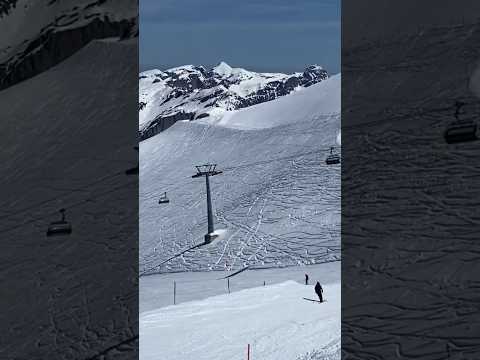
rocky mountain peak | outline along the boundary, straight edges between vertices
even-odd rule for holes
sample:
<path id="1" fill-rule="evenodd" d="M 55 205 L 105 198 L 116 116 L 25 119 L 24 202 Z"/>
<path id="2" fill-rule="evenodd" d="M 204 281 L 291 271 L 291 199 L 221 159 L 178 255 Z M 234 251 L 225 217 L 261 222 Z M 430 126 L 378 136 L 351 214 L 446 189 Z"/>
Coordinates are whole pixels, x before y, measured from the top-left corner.
<path id="1" fill-rule="evenodd" d="M 222 61 L 219 64 L 212 69 L 212 72 L 223 77 L 229 77 L 232 73 L 233 68 L 229 66 L 226 62 Z"/>

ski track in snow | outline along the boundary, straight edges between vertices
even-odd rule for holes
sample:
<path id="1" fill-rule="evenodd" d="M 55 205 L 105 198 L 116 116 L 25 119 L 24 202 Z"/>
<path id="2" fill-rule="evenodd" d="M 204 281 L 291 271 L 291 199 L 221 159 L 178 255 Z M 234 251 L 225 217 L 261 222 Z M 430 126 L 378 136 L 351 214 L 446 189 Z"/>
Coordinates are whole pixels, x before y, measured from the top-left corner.
<path id="1" fill-rule="evenodd" d="M 348 77 L 344 110 L 353 120 L 370 125 L 355 127 L 348 118 L 342 130 L 349 156 L 342 164 L 348 177 L 344 183 L 342 205 L 343 225 L 349 231 L 342 236 L 344 302 L 342 310 L 342 354 L 345 359 L 384 359 L 387 353 L 389 358 L 433 360 L 448 359 L 478 359 L 480 353 L 479 290 L 480 250 L 478 239 L 480 180 L 479 142 L 446 145 L 442 133 L 454 119 L 454 102 L 460 99 L 467 103 L 460 117 L 478 122 L 480 112 L 479 101 L 468 88 L 469 78 L 480 60 L 480 23 L 425 30 L 407 37 L 403 36 L 391 43 L 369 44 L 345 52 L 343 77 Z M 376 101 L 374 105 L 364 97 L 366 93 Z"/>
<path id="2" fill-rule="evenodd" d="M 232 292 L 259 286 L 265 284 L 270 285 L 292 280 L 303 283 L 305 273 L 309 274 L 311 284 L 319 280 L 322 285 L 340 282 L 340 271 L 341 261 L 334 262 L 312 265 L 278 268 L 248 269 L 230 278 L 228 282 L 224 277 L 233 273 L 227 269 L 221 272 L 216 271 L 196 272 L 182 272 L 157 274 L 141 277 L 139 281 L 139 309 L 140 313 L 153 310 L 173 304 L 173 282 L 176 282 L 176 304 L 204 299 L 209 297 L 224 294 L 228 291 L 228 283 Z"/>
<path id="3" fill-rule="evenodd" d="M 125 170 L 136 165 L 134 126 L 130 120 L 136 116 L 135 98 L 137 43 L 131 40 L 123 42 L 93 41 L 60 64 L 34 77 L 1 91 L 0 104 L 5 121 L 0 126 L 5 136 L 0 154 L 2 169 L 2 207 L 5 211 L 0 220 L 2 247 L 0 254 L 2 290 L 0 298 L 2 331 L 0 338 L 0 359 L 135 359 L 137 344 L 137 270 L 135 264 L 137 236 L 137 206 L 132 207 L 137 193 L 137 179 L 125 175 Z M 47 237 L 45 233 L 50 222 L 58 220 L 58 210 L 65 206 L 73 231 L 69 236 Z"/>
<path id="4" fill-rule="evenodd" d="M 219 123 L 215 121 L 179 122 L 164 132 L 140 143 L 140 272 L 153 272 L 218 270 L 248 265 L 275 266 L 311 264 L 340 259 L 340 165 L 328 166 L 324 162 L 330 146 L 336 146 L 340 128 L 340 114 L 322 114 L 322 106 L 332 109 L 338 103 L 340 79 L 339 75 L 294 94 L 234 112 Z M 225 238 L 185 254 L 161 266 L 161 262 L 195 244 L 202 242 L 206 229 L 206 197 L 204 180 L 190 178 L 195 172 L 194 166 L 214 162 L 225 173 L 210 178 L 216 229 L 227 229 Z M 158 198 L 165 190 L 171 201 L 166 205 L 158 205 Z M 238 129 L 244 118 L 245 129 Z M 330 100 L 325 88 L 332 91 Z M 260 123 L 255 129 L 252 119 Z M 286 108 L 290 109 L 287 115 L 283 114 Z M 229 127 L 229 118 L 233 127 Z"/>

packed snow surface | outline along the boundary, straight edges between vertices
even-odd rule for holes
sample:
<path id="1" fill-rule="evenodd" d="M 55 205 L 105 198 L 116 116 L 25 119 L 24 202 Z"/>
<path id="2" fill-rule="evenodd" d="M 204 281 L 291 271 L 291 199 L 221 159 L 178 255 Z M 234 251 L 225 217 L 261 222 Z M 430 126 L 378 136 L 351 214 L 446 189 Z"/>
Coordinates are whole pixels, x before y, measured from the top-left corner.
<path id="1" fill-rule="evenodd" d="M 202 119 L 189 122 L 178 122 L 165 131 L 140 143 L 140 273 L 237 269 L 246 265 L 268 267 L 322 263 L 340 258 L 340 165 L 325 165 L 325 159 L 333 145 L 340 154 L 340 148 L 337 143 L 340 132 L 340 74 L 294 93 L 237 111 L 228 112 L 218 119 Z M 207 230 L 205 178 L 191 178 L 196 172 L 195 166 L 214 162 L 223 173 L 210 178 L 215 225 L 216 229 L 225 229 L 223 236 L 210 244 L 188 252 L 170 261 L 165 260 L 202 241 Z M 159 204 L 158 199 L 165 191 L 170 200 L 169 204 Z"/>
<path id="2" fill-rule="evenodd" d="M 0 298 L 2 333 L 0 337 L 0 359 L 89 359 L 100 358 L 121 360 L 135 358 L 137 323 L 137 270 L 135 264 L 137 241 L 137 224 L 138 208 L 134 205 L 139 182 L 123 172 L 137 164 L 137 153 L 132 148 L 135 143 L 135 104 L 137 44 L 136 40 L 119 42 L 94 41 L 55 67 L 0 92 L 0 105 L 4 121 L 0 122 L 0 133 L 5 134 L 0 151 L 2 200 L 0 227 L 2 246 L 0 253 L 2 291 Z M 59 221 L 59 207 L 65 207 L 67 219 L 72 225 L 73 232 L 69 236 L 45 237 L 50 221 Z"/>
<path id="3" fill-rule="evenodd" d="M 342 354 L 345 359 L 358 359 L 361 353 L 368 359 L 480 359 L 480 313 L 479 290 L 480 257 L 479 226 L 480 172 L 479 141 L 451 144 L 445 143 L 444 132 L 455 119 L 455 102 L 460 100 L 467 104 L 460 111 L 459 119 L 478 123 L 480 116 L 479 92 L 475 92 L 475 83 L 480 81 L 480 72 L 475 71 L 480 57 L 480 23 L 453 25 L 449 22 L 445 26 L 425 29 L 410 35 L 399 34 L 395 39 L 366 42 L 343 53 L 342 60 L 349 73 L 342 104 L 349 110 L 343 129 L 349 160 L 341 165 L 349 179 L 342 184 L 342 212 L 346 220 L 343 252 L 346 275 L 343 279 Z M 432 20 L 425 16 L 425 24 Z"/>
<path id="4" fill-rule="evenodd" d="M 313 285 L 305 285 L 291 280 L 281 283 L 248 289 L 212 297 L 202 300 L 173 305 L 140 314 L 140 359 L 145 360 L 202 360 L 221 359 L 242 360 L 246 358 L 247 344 L 251 345 L 250 358 L 265 360 L 326 359 L 340 359 L 340 335 L 341 287 L 339 282 L 323 285 L 326 302 L 322 303 L 307 301 L 301 297 L 314 298 Z"/>
<path id="5" fill-rule="evenodd" d="M 199 300 L 228 292 L 226 276 L 232 273 L 227 271 L 207 271 L 205 272 L 183 272 L 156 274 L 148 276 L 144 276 L 139 279 L 139 313 L 146 312 L 173 304 L 173 285 L 175 281 L 176 304 Z M 341 274 L 341 261 L 304 266 L 294 266 L 282 268 L 256 269 L 249 269 L 229 278 L 228 285 L 231 291 L 237 291 L 249 288 L 257 287 L 264 284 L 270 285 L 291 280 L 303 282 L 305 273 L 309 273 L 310 283 L 318 281 L 322 284 L 340 282 Z"/>

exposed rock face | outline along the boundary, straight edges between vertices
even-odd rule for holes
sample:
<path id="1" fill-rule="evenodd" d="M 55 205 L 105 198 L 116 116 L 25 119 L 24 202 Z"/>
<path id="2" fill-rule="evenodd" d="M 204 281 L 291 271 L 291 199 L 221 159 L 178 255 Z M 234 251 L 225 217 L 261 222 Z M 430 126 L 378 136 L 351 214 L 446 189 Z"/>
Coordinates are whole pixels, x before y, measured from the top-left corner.
<path id="1" fill-rule="evenodd" d="M 3 0 L 0 4 L 0 18 L 1 18 L 8 15 L 10 13 L 11 9 L 15 7 L 18 0 Z"/>
<path id="2" fill-rule="evenodd" d="M 141 139 L 146 139 L 166 129 L 177 121 L 182 120 L 193 120 L 213 116 L 219 116 L 225 111 L 240 109 L 275 99 L 288 94 L 297 89 L 310 86 L 328 78 L 327 72 L 319 66 L 315 65 L 307 67 L 303 73 L 286 74 L 276 73 L 258 73 L 239 68 L 233 68 L 223 62 L 208 71 L 202 66 L 187 65 L 163 71 L 153 70 L 142 72 L 139 77 L 140 85 L 139 107 L 140 117 L 139 130 Z"/>
<path id="3" fill-rule="evenodd" d="M 53 0 L 41 0 L 34 2 L 23 0 L 10 0 L 0 4 L 0 27 L 7 30 L 0 34 L 0 90 L 36 75 L 56 65 L 83 47 L 92 40 L 113 37 L 123 39 L 138 36 L 137 11 L 137 2 L 133 0 L 120 0 L 121 4 L 113 0 L 67 0 L 63 1 Z M 119 9 L 123 9 L 123 13 L 119 13 Z"/>

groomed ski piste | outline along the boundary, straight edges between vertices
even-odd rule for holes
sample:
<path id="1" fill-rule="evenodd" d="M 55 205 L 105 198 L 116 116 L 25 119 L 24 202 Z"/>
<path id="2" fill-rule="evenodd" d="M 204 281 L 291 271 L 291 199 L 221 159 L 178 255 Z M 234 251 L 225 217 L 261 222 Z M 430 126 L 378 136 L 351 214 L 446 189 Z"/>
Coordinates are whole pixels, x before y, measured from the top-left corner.
<path id="1" fill-rule="evenodd" d="M 340 358 L 340 164 L 326 166 L 325 161 L 332 146 L 340 154 L 340 73 L 324 81 L 272 101 L 194 121 L 180 121 L 165 131 L 140 143 L 140 359 L 245 359 L 247 343 L 251 345 L 251 359 L 277 359 L 308 360 Z M 210 179 L 215 226 L 219 235 L 212 243 L 175 256 L 189 248 L 201 243 L 207 230 L 205 180 L 192 178 L 196 171 L 195 166 L 213 162 L 223 173 Z M 176 277 L 179 288 L 176 304 L 172 303 L 171 280 L 158 300 L 149 301 L 148 293 L 167 277 Z M 303 300 L 315 296 L 312 282 L 308 287 L 303 284 L 303 273 L 309 273 L 312 281 L 320 281 L 326 293 L 327 302 L 321 304 Z M 217 280 L 248 266 L 247 270 L 231 278 L 231 292 L 225 291 L 226 280 Z M 189 281 L 200 289 L 182 298 Z M 165 191 L 170 201 L 159 205 L 158 200 Z M 264 272 L 273 272 L 275 279 L 270 282 Z M 327 272 L 337 273 L 328 280 Z M 248 277 L 241 287 L 235 285 Z"/>
<path id="2" fill-rule="evenodd" d="M 281 359 L 304 360 L 325 360 L 340 359 L 340 320 L 341 306 L 339 274 L 340 264 L 336 262 L 331 264 L 314 265 L 313 267 L 300 267 L 277 269 L 276 274 L 264 274 L 262 270 L 257 272 L 258 280 L 267 278 L 267 284 L 249 288 L 228 292 L 221 288 L 223 294 L 163 307 L 155 310 L 145 311 L 140 314 L 140 360 L 167 359 L 196 359 L 201 360 L 220 359 L 247 360 L 247 347 L 250 343 L 250 359 L 275 360 Z M 215 291 L 214 287 L 223 286 L 225 282 L 216 281 L 205 272 L 193 277 L 186 273 L 177 273 L 175 278 L 186 288 L 178 288 L 179 295 L 187 291 L 186 298 L 191 298 Z M 306 285 L 301 283 L 303 271 L 308 271 L 311 279 L 320 277 L 330 282 L 322 284 L 326 301 L 322 303 L 305 301 L 302 297 L 315 299 L 314 284 Z M 244 280 L 233 278 L 231 284 L 232 289 L 245 285 L 253 279 L 254 275 L 243 284 Z M 171 292 L 171 279 L 157 283 Z M 267 285 L 270 281 L 275 281 L 283 277 L 293 279 Z M 201 287 L 194 292 L 188 293 L 189 286 Z"/>

